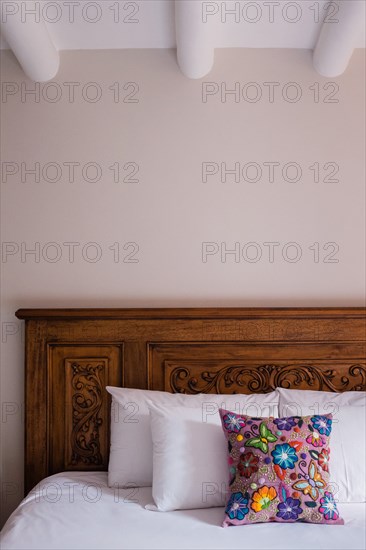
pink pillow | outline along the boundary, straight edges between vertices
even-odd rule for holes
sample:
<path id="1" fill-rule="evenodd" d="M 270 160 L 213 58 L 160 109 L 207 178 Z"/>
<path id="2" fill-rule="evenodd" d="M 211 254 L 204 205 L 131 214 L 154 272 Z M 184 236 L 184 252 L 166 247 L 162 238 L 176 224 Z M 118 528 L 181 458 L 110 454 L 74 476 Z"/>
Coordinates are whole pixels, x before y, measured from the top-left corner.
<path id="1" fill-rule="evenodd" d="M 332 427 L 332 414 L 287 417 L 283 418 L 259 418 L 236 414 L 220 408 L 220 413 L 223 429 L 228 442 L 230 478 L 229 482 L 231 495 L 226 508 L 223 526 L 251 524 L 261 522 L 304 522 L 324 524 L 343 524 L 344 520 L 340 518 L 329 483 L 329 439 Z"/>

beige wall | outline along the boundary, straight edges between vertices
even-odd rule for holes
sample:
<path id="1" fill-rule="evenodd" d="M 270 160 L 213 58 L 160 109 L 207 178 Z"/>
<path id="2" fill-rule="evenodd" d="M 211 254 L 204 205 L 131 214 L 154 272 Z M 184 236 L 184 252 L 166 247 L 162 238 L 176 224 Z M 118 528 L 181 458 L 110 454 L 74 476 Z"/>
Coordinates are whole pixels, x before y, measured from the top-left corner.
<path id="1" fill-rule="evenodd" d="M 2 96 L 2 278 L 2 481 L 4 518 L 18 502 L 22 493 L 23 428 L 23 333 L 13 314 L 18 307 L 215 306 L 355 306 L 364 304 L 365 291 L 364 80 L 364 51 L 357 50 L 346 73 L 332 85 L 313 71 L 310 52 L 298 50 L 218 50 L 214 70 L 204 81 L 189 81 L 178 71 L 173 50 L 64 52 L 57 87 L 41 85 L 39 103 L 34 96 L 21 96 L 22 85 L 30 87 L 10 53 L 2 54 L 2 81 L 9 95 Z M 216 171 L 221 165 L 240 168 L 239 183 L 232 174 L 222 183 L 220 173 L 207 176 L 207 183 L 202 183 L 202 169 Z M 202 102 L 202 83 L 211 81 L 210 90 L 239 87 L 240 97 L 215 93 Z M 39 163 L 40 181 L 24 171 Z M 138 166 L 137 183 L 121 181 Z M 76 82 L 74 103 L 69 100 L 69 82 Z M 119 182 L 113 182 L 115 164 L 120 163 Z M 75 182 L 70 181 L 69 168 L 75 161 Z M 270 82 L 276 82 L 273 101 L 269 100 Z M 270 163 L 276 163 L 273 182 L 269 181 Z M 96 165 L 101 174 L 100 181 L 92 182 Z M 90 102 L 97 88 L 101 94 L 99 102 Z M 263 95 L 257 102 L 248 101 L 256 93 Z M 26 249 L 38 248 L 36 255 L 26 254 Z M 61 94 L 57 102 L 50 102 L 55 92 Z M 225 248 L 238 252 L 225 257 Z M 120 101 L 114 96 L 119 82 Z M 302 97 L 291 103 L 295 92 Z M 258 262 L 250 261 L 258 253 Z"/>

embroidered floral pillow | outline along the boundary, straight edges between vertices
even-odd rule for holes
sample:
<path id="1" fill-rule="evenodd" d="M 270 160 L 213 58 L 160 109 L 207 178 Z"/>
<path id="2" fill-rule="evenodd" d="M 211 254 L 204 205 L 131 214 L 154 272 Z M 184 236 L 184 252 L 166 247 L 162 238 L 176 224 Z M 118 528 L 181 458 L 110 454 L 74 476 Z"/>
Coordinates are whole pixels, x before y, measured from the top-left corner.
<path id="1" fill-rule="evenodd" d="M 301 417 L 297 416 L 282 418 L 257 418 L 240 415 L 220 409 L 222 424 L 228 442 L 230 481 L 230 491 L 231 495 L 226 508 L 223 526 L 248 524 L 260 522 L 302 522 L 336 524 L 344 524 L 339 515 L 329 483 L 329 441 L 332 425 L 332 414 Z"/>

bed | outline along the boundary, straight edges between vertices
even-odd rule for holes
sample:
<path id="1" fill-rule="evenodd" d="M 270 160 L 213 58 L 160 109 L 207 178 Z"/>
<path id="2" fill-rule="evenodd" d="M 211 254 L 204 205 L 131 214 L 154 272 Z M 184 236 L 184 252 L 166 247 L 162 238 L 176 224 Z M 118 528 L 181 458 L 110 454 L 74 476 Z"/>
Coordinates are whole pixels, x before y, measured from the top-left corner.
<path id="1" fill-rule="evenodd" d="M 345 521 L 345 526 L 295 524 L 264 524 L 221 529 L 223 509 L 219 507 L 161 513 L 144 509 L 151 500 L 151 487 L 140 487 L 114 490 L 107 483 L 110 437 L 110 399 L 105 389 L 108 385 L 186 394 L 255 394 L 270 392 L 277 387 L 331 392 L 366 391 L 366 310 L 362 308 L 254 308 L 198 309 L 80 309 L 18 310 L 17 317 L 26 321 L 25 373 L 26 377 L 25 498 L 6 523 L 2 536 L 2 549 L 37 548 L 118 548 L 122 549 L 177 548 L 347 548 L 354 549 L 365 548 L 365 503 L 344 503 L 339 507 Z"/>

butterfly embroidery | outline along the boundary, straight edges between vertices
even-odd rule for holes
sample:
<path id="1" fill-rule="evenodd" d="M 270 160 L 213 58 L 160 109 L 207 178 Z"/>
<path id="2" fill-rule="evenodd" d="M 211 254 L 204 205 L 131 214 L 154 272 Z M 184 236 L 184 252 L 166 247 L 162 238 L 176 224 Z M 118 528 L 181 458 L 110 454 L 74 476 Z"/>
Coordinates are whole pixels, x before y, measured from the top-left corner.
<path id="1" fill-rule="evenodd" d="M 300 480 L 296 482 L 292 485 L 293 488 L 298 490 L 311 497 L 314 501 L 318 499 L 319 495 L 319 490 L 325 489 L 325 483 L 317 469 L 316 463 L 311 459 L 308 470 L 308 475 L 305 475 L 305 480 Z"/>
<path id="2" fill-rule="evenodd" d="M 278 438 L 269 430 L 264 422 L 262 422 L 259 428 L 260 436 L 249 439 L 246 441 L 245 445 L 250 447 L 254 447 L 260 449 L 264 453 L 268 453 L 268 442 L 275 442 Z"/>

